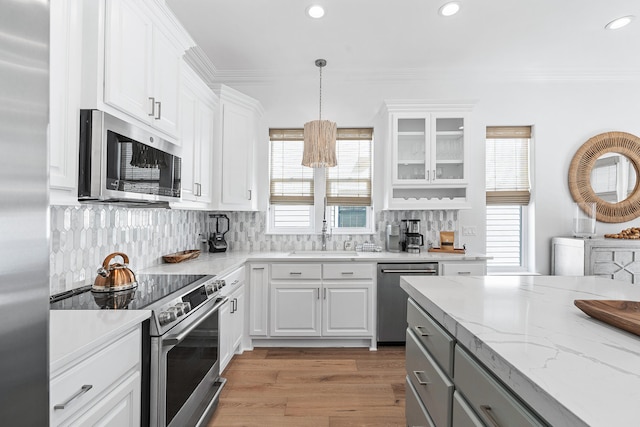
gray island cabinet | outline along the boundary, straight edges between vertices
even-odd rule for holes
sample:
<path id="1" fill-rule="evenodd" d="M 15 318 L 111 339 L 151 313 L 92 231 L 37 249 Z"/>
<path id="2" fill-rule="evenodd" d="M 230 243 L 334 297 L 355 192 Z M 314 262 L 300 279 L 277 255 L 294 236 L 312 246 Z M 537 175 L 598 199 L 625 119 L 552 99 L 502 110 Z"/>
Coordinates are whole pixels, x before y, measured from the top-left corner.
<path id="1" fill-rule="evenodd" d="M 586 315 L 573 304 L 575 299 L 617 299 L 640 300 L 640 288 L 631 284 L 599 277 L 517 276 L 417 277 L 405 276 L 400 285 L 409 295 L 406 357 L 407 381 L 406 413 L 407 425 L 434 426 L 590 426 L 635 425 L 640 417 L 640 363 L 640 337 L 609 326 Z"/>

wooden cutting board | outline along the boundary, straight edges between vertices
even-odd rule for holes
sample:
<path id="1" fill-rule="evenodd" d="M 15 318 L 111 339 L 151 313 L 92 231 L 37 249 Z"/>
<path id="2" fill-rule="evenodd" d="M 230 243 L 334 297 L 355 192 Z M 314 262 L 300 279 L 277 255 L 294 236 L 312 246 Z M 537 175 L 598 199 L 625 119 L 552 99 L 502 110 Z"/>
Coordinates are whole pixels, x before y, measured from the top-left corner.
<path id="1" fill-rule="evenodd" d="M 613 326 L 640 336 L 640 301 L 616 300 L 574 300 L 574 304 L 581 310 L 590 316 Z"/>

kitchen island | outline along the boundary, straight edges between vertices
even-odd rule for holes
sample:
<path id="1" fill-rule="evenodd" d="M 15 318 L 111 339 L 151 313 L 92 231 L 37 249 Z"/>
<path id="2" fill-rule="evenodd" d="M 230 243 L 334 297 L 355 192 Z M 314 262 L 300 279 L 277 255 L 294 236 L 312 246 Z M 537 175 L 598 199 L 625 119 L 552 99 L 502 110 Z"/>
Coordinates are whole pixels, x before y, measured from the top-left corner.
<path id="1" fill-rule="evenodd" d="M 413 300 L 451 335 L 457 344 L 473 356 L 489 372 L 547 423 L 553 426 L 608 426 L 639 425 L 640 414 L 640 338 L 591 318 L 574 306 L 574 299 L 593 299 L 640 300 L 640 286 L 597 277 L 507 276 L 439 277 L 404 277 L 401 285 Z M 457 381 L 455 371 L 452 380 Z"/>

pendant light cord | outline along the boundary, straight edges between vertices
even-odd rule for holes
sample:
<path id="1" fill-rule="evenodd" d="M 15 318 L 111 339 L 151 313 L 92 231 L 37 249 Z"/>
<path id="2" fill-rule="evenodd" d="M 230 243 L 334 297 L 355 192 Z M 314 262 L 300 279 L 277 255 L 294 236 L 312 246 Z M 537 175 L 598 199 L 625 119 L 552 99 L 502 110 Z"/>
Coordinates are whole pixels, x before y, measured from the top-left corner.
<path id="1" fill-rule="evenodd" d="M 321 122 L 322 112 L 322 70 L 323 66 L 319 66 L 320 79 L 319 88 L 319 119 Z"/>

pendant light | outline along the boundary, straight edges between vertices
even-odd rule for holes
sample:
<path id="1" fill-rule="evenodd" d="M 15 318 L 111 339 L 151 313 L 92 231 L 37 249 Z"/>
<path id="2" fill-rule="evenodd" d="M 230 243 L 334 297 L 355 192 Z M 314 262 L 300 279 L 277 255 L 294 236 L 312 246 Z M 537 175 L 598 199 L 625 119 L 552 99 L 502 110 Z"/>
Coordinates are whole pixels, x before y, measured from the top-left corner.
<path id="1" fill-rule="evenodd" d="M 322 120 L 322 68 L 328 63 L 323 59 L 316 59 L 315 64 L 320 69 L 320 86 L 319 119 L 305 123 L 304 128 L 304 147 L 302 165 L 313 168 L 328 167 L 333 167 L 337 165 L 336 156 L 336 147 L 337 127 L 336 123 L 328 120 Z"/>

